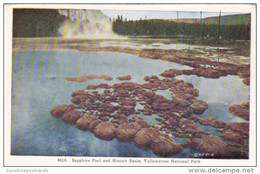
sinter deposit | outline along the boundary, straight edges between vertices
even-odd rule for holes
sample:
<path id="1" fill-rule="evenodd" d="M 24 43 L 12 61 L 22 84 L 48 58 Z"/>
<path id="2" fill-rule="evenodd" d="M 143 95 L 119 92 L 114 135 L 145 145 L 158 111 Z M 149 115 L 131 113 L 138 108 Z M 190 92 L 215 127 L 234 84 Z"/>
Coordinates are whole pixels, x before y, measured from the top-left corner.
<path id="1" fill-rule="evenodd" d="M 51 114 L 55 117 L 61 119 L 65 122 L 76 126 L 79 130 L 92 132 L 98 138 L 105 140 L 111 140 L 115 137 L 118 141 L 125 142 L 134 142 L 137 147 L 144 149 L 151 149 L 155 155 L 163 157 L 170 157 L 177 154 L 182 153 L 184 148 L 190 148 L 200 152 L 210 152 L 216 154 L 210 158 L 248 158 L 247 151 L 241 149 L 248 143 L 248 124 L 242 126 L 241 123 L 232 123 L 228 124 L 218 119 L 210 117 L 201 118 L 197 115 L 203 114 L 208 107 L 206 102 L 198 99 L 199 92 L 192 84 L 176 79 L 173 77 L 161 79 L 157 76 L 147 76 L 143 79 L 146 83 L 142 84 L 131 82 L 124 82 L 111 85 L 103 83 L 96 85 L 89 85 L 84 89 L 72 92 L 71 99 L 72 105 L 60 105 L 55 107 L 51 110 Z M 211 136 L 209 132 L 203 131 L 197 124 L 212 126 L 222 133 L 220 137 L 232 143 L 226 143 L 216 137 Z M 159 115 L 156 119 L 158 123 L 151 125 L 142 118 L 141 114 L 149 117 L 154 114 Z M 169 90 L 173 98 L 169 99 L 161 95 L 157 94 L 157 90 Z M 180 144 L 175 141 L 175 138 L 183 138 L 187 140 L 185 144 Z M 117 78 L 121 80 L 129 79 L 129 75 Z M 244 108 L 248 104 L 242 104 Z M 230 151 L 228 154 L 227 149 Z M 142 106 L 141 108 L 136 106 Z"/>

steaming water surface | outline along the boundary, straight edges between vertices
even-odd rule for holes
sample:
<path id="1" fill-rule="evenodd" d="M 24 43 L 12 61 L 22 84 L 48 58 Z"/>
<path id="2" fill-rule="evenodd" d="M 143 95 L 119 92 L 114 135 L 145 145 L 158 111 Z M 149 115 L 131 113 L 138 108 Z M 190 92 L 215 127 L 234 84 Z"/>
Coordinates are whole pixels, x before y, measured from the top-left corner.
<path id="1" fill-rule="evenodd" d="M 157 75 L 170 68 L 181 69 L 190 69 L 190 67 L 164 61 L 160 60 L 142 59 L 137 56 L 123 53 L 103 52 L 82 52 L 75 50 L 61 50 L 47 51 L 17 51 L 13 53 L 12 101 L 11 140 L 11 154 L 16 155 L 53 155 L 57 156 L 61 155 L 78 156 L 105 156 L 156 157 L 151 150 L 143 150 L 138 148 L 132 143 L 125 143 L 119 142 L 115 139 L 108 141 L 101 140 L 95 137 L 92 133 L 80 131 L 76 127 L 65 123 L 60 119 L 56 119 L 50 115 L 50 109 L 55 106 L 62 104 L 70 104 L 71 92 L 84 88 L 88 85 L 93 84 L 106 83 L 111 84 L 120 83 L 115 77 L 126 75 L 132 75 L 132 82 L 145 83 L 143 80 L 144 76 Z M 218 79 L 207 79 L 202 77 L 182 75 L 176 78 L 182 79 L 193 84 L 200 92 L 199 98 L 209 103 L 209 109 L 201 116 L 212 116 L 220 119 L 228 123 L 235 121 L 244 121 L 233 115 L 227 110 L 227 106 L 231 104 L 238 104 L 249 100 L 249 88 L 243 84 L 241 79 L 237 76 L 232 76 L 222 77 Z M 114 77 L 112 81 L 105 81 L 101 79 L 90 80 L 84 83 L 69 82 L 64 79 L 68 77 L 81 76 L 95 74 L 101 75 L 104 74 Z M 183 153 L 174 157 L 193 157 L 193 150 L 185 149 Z M 151 117 L 142 116 L 151 124 L 155 124 L 156 114 Z M 207 126 L 201 126 L 201 128 L 219 136 L 214 129 Z M 168 98 L 172 98 L 169 91 L 159 92 Z M 180 143 L 185 141 L 182 139 L 175 139 Z"/>

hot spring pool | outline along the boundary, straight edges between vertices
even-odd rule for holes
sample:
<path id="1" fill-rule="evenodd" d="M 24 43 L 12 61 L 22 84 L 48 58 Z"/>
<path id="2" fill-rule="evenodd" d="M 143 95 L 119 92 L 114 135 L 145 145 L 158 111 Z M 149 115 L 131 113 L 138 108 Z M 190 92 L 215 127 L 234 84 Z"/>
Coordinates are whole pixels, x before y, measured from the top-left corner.
<path id="1" fill-rule="evenodd" d="M 64 156 L 75 156 L 130 157 L 158 157 L 149 150 L 143 150 L 137 147 L 133 142 L 129 143 L 123 143 L 114 138 L 112 141 L 106 141 L 96 138 L 92 133 L 80 131 L 76 127 L 65 123 L 60 119 L 56 119 L 50 115 L 50 109 L 61 104 L 71 104 L 71 92 L 82 89 L 91 84 L 98 84 L 102 83 L 113 84 L 121 82 L 115 77 L 127 75 L 132 75 L 132 81 L 143 84 L 145 76 L 158 75 L 168 69 L 192 69 L 189 67 L 178 64 L 160 60 L 143 59 L 137 56 L 123 53 L 105 52 L 82 52 L 75 50 L 47 50 L 45 51 L 14 51 L 13 56 L 12 83 L 12 106 L 11 129 L 11 155 L 18 155 Z M 218 79 L 207 79 L 202 77 L 181 75 L 176 78 L 193 84 L 200 92 L 199 99 L 203 100 L 209 104 L 209 109 L 204 112 L 201 116 L 210 116 L 221 119 L 227 123 L 234 122 L 243 122 L 245 121 L 233 115 L 228 111 L 227 107 L 232 104 L 238 104 L 244 102 L 249 101 L 249 87 L 244 85 L 238 76 L 232 76 L 222 77 Z M 100 75 L 105 74 L 114 78 L 110 81 L 105 81 L 102 79 L 95 79 L 80 83 L 65 81 L 66 77 L 84 76 L 85 75 L 96 74 Z M 186 148 L 182 153 L 174 157 L 183 158 L 189 158 L 193 157 L 194 151 Z M 204 130 L 210 132 L 215 135 L 220 136 L 212 127 L 198 125 Z M 142 116 L 151 124 L 155 123 L 156 114 L 150 118 Z M 170 92 L 162 92 L 157 91 L 157 93 L 165 95 L 166 98 L 171 98 Z M 175 140 L 182 143 L 182 140 Z"/>

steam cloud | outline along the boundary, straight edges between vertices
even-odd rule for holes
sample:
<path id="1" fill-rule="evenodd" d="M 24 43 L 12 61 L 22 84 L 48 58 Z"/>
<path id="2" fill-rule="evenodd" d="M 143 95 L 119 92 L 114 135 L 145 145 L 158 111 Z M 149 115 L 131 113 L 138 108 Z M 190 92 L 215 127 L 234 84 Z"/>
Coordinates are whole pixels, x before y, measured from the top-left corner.
<path id="1" fill-rule="evenodd" d="M 69 38 L 79 38 L 98 39 L 102 39 L 119 38 L 119 36 L 115 34 L 112 30 L 112 21 L 105 15 L 100 11 L 98 10 L 71 10 L 65 9 L 67 10 L 59 10 L 59 13 L 67 17 L 64 22 L 59 29 L 59 32 L 62 37 Z"/>

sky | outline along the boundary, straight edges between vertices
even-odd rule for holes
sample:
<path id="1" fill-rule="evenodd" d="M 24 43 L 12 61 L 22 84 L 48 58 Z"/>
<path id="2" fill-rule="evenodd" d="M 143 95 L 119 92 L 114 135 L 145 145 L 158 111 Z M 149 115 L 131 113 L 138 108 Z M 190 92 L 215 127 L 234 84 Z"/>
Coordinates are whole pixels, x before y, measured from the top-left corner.
<path id="1" fill-rule="evenodd" d="M 140 18 L 145 19 L 145 18 L 150 19 L 177 19 L 177 11 L 153 11 L 127 10 L 101 10 L 103 13 L 104 14 L 113 19 L 113 18 L 117 18 L 118 15 L 122 15 L 124 17 L 122 18 L 126 18 L 129 20 L 139 20 Z M 196 12 L 180 11 L 178 14 L 180 19 L 191 18 L 200 18 L 200 12 Z M 202 12 L 202 18 L 210 17 L 215 16 L 219 16 L 219 12 Z M 221 12 L 222 17 L 223 16 L 225 15 L 238 14 L 243 14 L 241 13 Z"/>

